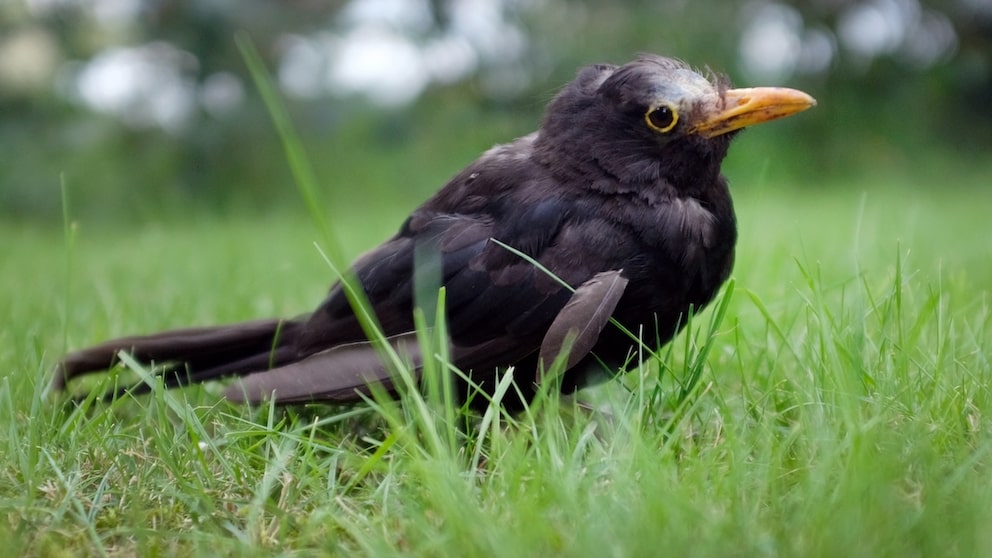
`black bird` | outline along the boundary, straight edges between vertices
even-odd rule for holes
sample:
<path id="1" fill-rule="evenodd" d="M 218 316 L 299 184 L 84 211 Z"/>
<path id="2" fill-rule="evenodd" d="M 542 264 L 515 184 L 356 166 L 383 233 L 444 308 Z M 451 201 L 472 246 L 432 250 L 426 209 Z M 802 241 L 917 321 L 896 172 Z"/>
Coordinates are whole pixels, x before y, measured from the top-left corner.
<path id="1" fill-rule="evenodd" d="M 710 302 L 731 271 L 737 232 L 731 197 L 720 167 L 733 137 L 744 127 L 797 113 L 816 104 L 814 99 L 803 92 L 782 88 L 731 89 L 725 76 L 703 77 L 682 62 L 646 54 L 625 65 L 586 66 L 551 102 L 538 131 L 487 151 L 411 214 L 394 237 L 357 259 L 352 268 L 391 345 L 418 368 L 422 360 L 414 331 L 415 268 L 432 265 L 445 290 L 451 361 L 485 391 L 493 391 L 498 371 L 514 365 L 523 399 L 532 398 L 545 366 L 567 349 L 560 389 L 568 393 L 615 373 L 636 353 L 636 341 L 609 322 L 610 316 L 651 343 L 670 341 L 692 307 L 698 309 Z M 242 376 L 225 391 L 230 400 L 253 402 L 271 399 L 279 403 L 358 401 L 373 383 L 395 392 L 391 373 L 365 335 L 339 283 L 314 312 L 302 318 L 185 329 L 114 340 L 66 355 L 57 367 L 55 386 L 62 389 L 70 378 L 113 366 L 123 350 L 143 362 L 164 365 L 165 381 L 170 387 L 228 376 Z M 507 246 L 530 257 L 572 287 L 572 291 Z"/>

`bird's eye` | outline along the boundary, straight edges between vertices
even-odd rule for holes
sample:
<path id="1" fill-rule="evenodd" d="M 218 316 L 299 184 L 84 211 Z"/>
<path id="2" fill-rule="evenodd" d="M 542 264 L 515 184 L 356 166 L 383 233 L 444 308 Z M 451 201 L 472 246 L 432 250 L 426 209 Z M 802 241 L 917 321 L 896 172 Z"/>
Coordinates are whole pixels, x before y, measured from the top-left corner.
<path id="1" fill-rule="evenodd" d="M 673 108 L 667 105 L 660 105 L 649 110 L 645 115 L 645 119 L 649 127 L 654 130 L 661 133 L 666 133 L 672 130 L 678 122 L 678 114 Z"/>

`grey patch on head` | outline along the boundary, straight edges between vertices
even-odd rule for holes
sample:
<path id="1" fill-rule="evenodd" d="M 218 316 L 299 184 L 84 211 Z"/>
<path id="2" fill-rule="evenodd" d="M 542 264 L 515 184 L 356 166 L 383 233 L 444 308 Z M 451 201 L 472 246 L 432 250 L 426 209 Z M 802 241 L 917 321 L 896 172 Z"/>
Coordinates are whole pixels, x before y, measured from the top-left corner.
<path id="1" fill-rule="evenodd" d="M 722 103 L 722 97 L 716 86 L 707 79 L 692 70 L 684 69 L 673 70 L 669 78 L 655 84 L 652 96 L 660 100 L 665 100 L 676 103 L 683 113 L 690 114 L 698 109 L 703 105 L 710 105 Z"/>

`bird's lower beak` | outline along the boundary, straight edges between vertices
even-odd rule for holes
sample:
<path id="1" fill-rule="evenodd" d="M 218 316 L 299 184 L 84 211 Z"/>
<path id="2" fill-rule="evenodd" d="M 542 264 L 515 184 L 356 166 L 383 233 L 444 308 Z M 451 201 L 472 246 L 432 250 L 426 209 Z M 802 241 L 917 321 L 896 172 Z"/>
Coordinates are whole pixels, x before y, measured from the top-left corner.
<path id="1" fill-rule="evenodd" d="M 773 87 L 731 89 L 725 91 L 720 105 L 715 107 L 703 120 L 692 128 L 692 132 L 710 138 L 749 126 L 785 117 L 802 111 L 816 105 L 816 100 L 808 94 L 794 89 Z"/>

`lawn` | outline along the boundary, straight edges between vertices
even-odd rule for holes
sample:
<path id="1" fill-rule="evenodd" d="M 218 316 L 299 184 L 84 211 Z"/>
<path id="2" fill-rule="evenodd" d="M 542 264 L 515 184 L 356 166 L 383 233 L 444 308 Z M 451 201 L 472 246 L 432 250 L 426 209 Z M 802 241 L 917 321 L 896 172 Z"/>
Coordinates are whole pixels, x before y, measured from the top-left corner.
<path id="1" fill-rule="evenodd" d="M 302 212 L 223 218 L 177 217 L 132 228 L 82 221 L 70 228 L 70 250 L 60 226 L 0 223 L 0 314 L 7 319 L 0 333 L 0 534 L 10 555 L 195 555 L 654 556 L 992 556 L 992 378 L 989 286 L 992 282 L 991 191 L 979 187 L 935 191 L 870 177 L 861 185 L 778 188 L 760 183 L 735 184 L 741 231 L 733 291 L 723 321 L 713 325 L 713 311 L 698 315 L 686 333 L 638 371 L 579 396 L 595 409 L 578 408 L 574 399 L 549 399 L 531 413 L 464 417 L 427 397 L 354 407 L 244 408 L 219 401 L 220 384 L 76 406 L 46 392 L 49 368 L 62 351 L 124 333 L 305 312 L 318 301 L 334 276 L 312 244 L 317 235 Z M 330 211 L 330 222 L 349 258 L 388 236 L 409 208 L 378 204 L 374 212 Z M 684 390 L 684 379 L 701 371 L 700 382 Z"/>

